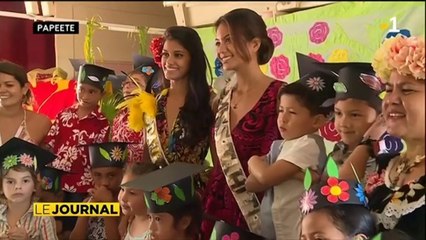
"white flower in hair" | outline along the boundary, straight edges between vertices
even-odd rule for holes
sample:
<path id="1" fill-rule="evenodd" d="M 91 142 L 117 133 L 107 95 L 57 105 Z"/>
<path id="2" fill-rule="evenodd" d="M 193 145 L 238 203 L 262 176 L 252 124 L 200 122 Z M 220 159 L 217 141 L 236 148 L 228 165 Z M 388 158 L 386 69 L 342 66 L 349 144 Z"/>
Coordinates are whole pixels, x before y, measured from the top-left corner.
<path id="1" fill-rule="evenodd" d="M 88 76 L 88 78 L 92 81 L 96 82 L 100 82 L 100 80 L 95 76 Z"/>
<path id="2" fill-rule="evenodd" d="M 312 77 L 308 79 L 307 82 L 308 87 L 311 88 L 311 89 L 320 92 L 318 91 L 322 91 L 325 86 L 325 84 L 324 80 L 319 77 Z"/>

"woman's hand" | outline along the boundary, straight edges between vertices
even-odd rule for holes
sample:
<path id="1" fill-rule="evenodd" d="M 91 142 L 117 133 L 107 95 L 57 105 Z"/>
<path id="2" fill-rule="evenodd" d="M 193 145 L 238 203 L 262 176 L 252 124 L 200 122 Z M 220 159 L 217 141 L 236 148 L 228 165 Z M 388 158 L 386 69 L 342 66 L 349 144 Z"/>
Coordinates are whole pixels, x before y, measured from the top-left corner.
<path id="1" fill-rule="evenodd" d="M 29 237 L 27 233 L 25 228 L 23 227 L 17 227 L 9 230 L 8 235 L 9 239 L 14 240 L 29 240 Z"/>
<path id="2" fill-rule="evenodd" d="M 385 120 L 382 114 L 379 114 L 375 121 L 365 133 L 363 139 L 366 140 L 366 139 L 379 140 L 383 135 L 386 131 L 387 129 Z"/>

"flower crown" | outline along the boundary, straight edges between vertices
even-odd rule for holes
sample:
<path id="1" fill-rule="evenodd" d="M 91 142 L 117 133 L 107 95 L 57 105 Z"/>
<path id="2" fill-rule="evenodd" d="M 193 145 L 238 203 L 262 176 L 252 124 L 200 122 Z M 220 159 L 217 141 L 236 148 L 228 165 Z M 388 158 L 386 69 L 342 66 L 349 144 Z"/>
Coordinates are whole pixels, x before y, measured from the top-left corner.
<path id="1" fill-rule="evenodd" d="M 164 43 L 164 38 L 163 36 L 159 36 L 161 37 L 153 38 L 151 42 L 150 49 L 154 59 L 155 63 L 161 68 L 161 55 Z"/>
<path id="2" fill-rule="evenodd" d="M 392 70 L 397 70 L 399 74 L 406 76 L 410 75 L 417 79 L 425 80 L 425 42 L 423 37 L 404 37 L 399 33 L 397 36 L 389 39 L 386 39 L 381 46 L 376 52 L 373 59 L 372 64 L 377 76 L 384 82 L 388 81 Z"/>

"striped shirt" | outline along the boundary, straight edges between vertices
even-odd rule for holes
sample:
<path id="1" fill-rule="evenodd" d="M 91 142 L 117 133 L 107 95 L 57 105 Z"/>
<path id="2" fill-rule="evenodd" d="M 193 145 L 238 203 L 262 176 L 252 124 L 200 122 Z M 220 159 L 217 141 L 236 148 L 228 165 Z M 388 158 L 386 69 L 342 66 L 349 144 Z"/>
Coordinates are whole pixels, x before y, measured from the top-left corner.
<path id="1" fill-rule="evenodd" d="M 56 232 L 56 228 L 55 221 L 53 217 L 35 217 L 33 214 L 33 209 L 32 204 L 27 212 L 21 217 L 17 223 L 17 227 L 24 227 L 28 235 L 29 239 L 34 240 L 57 240 L 58 238 Z M 0 239 L 6 238 L 7 240 L 7 235 L 10 228 L 7 221 L 7 205 L 3 204 L 0 204 Z"/>

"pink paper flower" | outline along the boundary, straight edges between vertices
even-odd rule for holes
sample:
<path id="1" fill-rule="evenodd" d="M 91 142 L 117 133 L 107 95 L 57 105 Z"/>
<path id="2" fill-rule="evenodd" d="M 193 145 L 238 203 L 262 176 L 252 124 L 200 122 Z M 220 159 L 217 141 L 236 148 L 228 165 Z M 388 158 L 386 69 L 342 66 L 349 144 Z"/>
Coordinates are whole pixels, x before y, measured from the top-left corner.
<path id="1" fill-rule="evenodd" d="M 425 80 L 425 42 L 423 37 L 413 37 L 407 38 L 397 34 L 397 36 L 384 41 L 380 48 L 376 52 L 372 64 L 377 76 L 384 82 L 388 81 L 392 70 L 397 70 L 400 75 L 410 75 L 417 79 Z"/>
<path id="2" fill-rule="evenodd" d="M 307 214 L 308 213 L 313 209 L 315 204 L 317 204 L 316 198 L 317 200 L 317 194 L 316 196 L 315 192 L 310 189 L 306 192 L 305 192 L 300 202 L 301 206 L 301 211 L 303 214 Z"/>
<path id="3" fill-rule="evenodd" d="M 33 158 L 30 155 L 26 154 L 21 154 L 19 158 L 20 162 L 27 167 L 32 167 L 34 164 Z"/>
<path id="4" fill-rule="evenodd" d="M 377 172 L 375 172 L 366 177 L 367 180 L 365 186 L 365 190 L 367 194 L 369 194 L 378 186 L 385 184 L 384 178 L 385 174 L 385 170 L 384 172 L 383 169 L 379 175 Z"/>
<path id="5" fill-rule="evenodd" d="M 267 31 L 269 37 L 272 40 L 275 47 L 279 46 L 282 42 L 283 38 L 283 33 L 276 27 L 272 27 L 274 28 L 269 28 Z"/>
<path id="6" fill-rule="evenodd" d="M 270 66 L 271 72 L 274 76 L 276 78 L 280 80 L 282 80 L 289 75 L 290 71 L 291 71 L 288 58 L 287 57 L 283 55 L 280 55 L 276 57 L 272 57 L 271 61 L 270 62 Z"/>
<path id="7" fill-rule="evenodd" d="M 329 33 L 329 27 L 327 23 L 325 22 L 317 22 L 309 29 L 309 33 L 310 41 L 317 44 L 323 43 L 326 39 Z"/>
<path id="8" fill-rule="evenodd" d="M 325 62 L 325 61 L 321 54 L 309 53 L 309 54 L 308 56 L 320 62 Z"/>
<path id="9" fill-rule="evenodd" d="M 330 120 L 330 121 L 321 128 L 320 127 L 321 136 L 330 141 L 335 142 L 340 141 L 341 138 L 336 129 L 333 120 Z"/>
<path id="10" fill-rule="evenodd" d="M 325 196 L 327 196 L 327 200 L 332 203 L 337 203 L 339 200 L 344 202 L 349 200 L 350 196 L 346 191 L 350 190 L 349 189 L 349 184 L 345 181 L 343 180 L 339 182 L 338 178 L 330 177 L 327 181 L 328 186 L 325 186 L 321 187 L 321 193 Z"/>
<path id="11" fill-rule="evenodd" d="M 239 233 L 236 232 L 232 232 L 232 233 L 228 235 L 224 235 L 222 238 L 222 240 L 239 240 L 240 238 L 240 237 Z"/>

